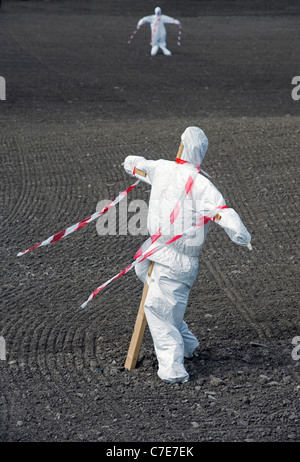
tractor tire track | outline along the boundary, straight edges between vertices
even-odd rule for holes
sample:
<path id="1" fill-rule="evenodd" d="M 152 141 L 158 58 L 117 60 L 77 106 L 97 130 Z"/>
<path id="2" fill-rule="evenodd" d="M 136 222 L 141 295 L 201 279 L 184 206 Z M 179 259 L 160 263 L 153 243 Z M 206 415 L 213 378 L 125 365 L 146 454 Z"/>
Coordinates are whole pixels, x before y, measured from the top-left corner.
<path id="1" fill-rule="evenodd" d="M 256 333 L 259 339 L 265 339 L 270 337 L 270 332 L 267 326 L 258 325 L 255 319 L 255 316 L 252 310 L 248 307 L 249 303 L 249 297 L 251 300 L 251 296 L 247 292 L 247 297 L 243 297 L 235 288 L 231 281 L 225 276 L 224 272 L 220 269 L 219 265 L 215 264 L 210 261 L 205 261 L 205 264 L 214 279 L 222 290 L 234 305 L 244 319 L 252 328 Z"/>

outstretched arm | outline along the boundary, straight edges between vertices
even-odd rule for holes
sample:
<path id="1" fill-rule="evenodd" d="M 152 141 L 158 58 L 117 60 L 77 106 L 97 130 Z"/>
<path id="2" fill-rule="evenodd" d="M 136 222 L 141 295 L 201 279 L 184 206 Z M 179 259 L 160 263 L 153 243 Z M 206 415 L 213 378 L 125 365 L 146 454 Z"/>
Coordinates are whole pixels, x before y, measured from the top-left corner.
<path id="1" fill-rule="evenodd" d="M 220 210 L 219 214 L 221 219 L 216 218 L 215 222 L 221 226 L 230 238 L 235 244 L 243 246 L 247 246 L 250 250 L 252 249 L 251 242 L 251 236 L 241 219 L 237 213 L 233 208 L 226 208 Z"/>
<path id="2" fill-rule="evenodd" d="M 124 168 L 126 172 L 131 176 L 133 176 L 151 185 L 152 183 L 157 161 L 147 160 L 143 157 L 139 156 L 129 156 L 125 158 L 124 164 Z"/>
<path id="3" fill-rule="evenodd" d="M 162 15 L 161 17 L 164 23 L 168 24 L 172 24 L 179 25 L 181 24 L 180 21 L 171 17 L 166 15 Z"/>
<path id="4" fill-rule="evenodd" d="M 198 181 L 200 191 L 202 191 L 202 195 L 194 198 L 199 200 L 199 209 L 205 216 L 205 213 L 217 208 L 219 214 L 214 218 L 214 222 L 221 226 L 232 241 L 236 244 L 242 246 L 247 246 L 251 251 L 251 236 L 238 214 L 233 208 L 227 207 L 224 197 L 214 185 L 206 178 L 199 176 Z"/>
<path id="5" fill-rule="evenodd" d="M 137 27 L 139 27 L 146 23 L 151 23 L 152 21 L 152 16 L 150 15 L 151 16 L 146 16 L 140 19 L 137 24 Z"/>

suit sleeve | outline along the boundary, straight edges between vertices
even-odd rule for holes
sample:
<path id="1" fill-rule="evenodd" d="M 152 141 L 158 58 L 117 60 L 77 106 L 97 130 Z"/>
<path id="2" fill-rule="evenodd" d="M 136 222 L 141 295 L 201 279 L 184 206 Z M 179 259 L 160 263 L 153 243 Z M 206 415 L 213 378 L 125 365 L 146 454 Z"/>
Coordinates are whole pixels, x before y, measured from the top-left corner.
<path id="1" fill-rule="evenodd" d="M 151 16 L 146 16 L 140 19 L 137 24 L 137 27 L 139 27 L 144 24 L 147 23 L 151 23 L 152 21 L 152 16 L 150 15 Z"/>
<path id="2" fill-rule="evenodd" d="M 251 241 L 251 236 L 241 219 L 235 210 L 227 206 L 224 197 L 212 183 L 209 180 L 205 179 L 201 181 L 205 184 L 204 201 L 204 213 L 215 209 L 222 219 L 214 218 L 214 222 L 223 228 L 226 233 L 235 244 L 242 246 L 247 246 Z"/>
<path id="3" fill-rule="evenodd" d="M 134 177 L 146 183 L 151 185 L 152 183 L 157 163 L 157 161 L 147 160 L 143 157 L 139 156 L 129 156 L 125 158 L 124 165 L 125 172 Z M 141 171 L 145 173 L 145 176 L 137 172 Z"/>
<path id="4" fill-rule="evenodd" d="M 251 241 L 251 236 L 241 219 L 237 213 L 233 208 L 227 208 L 220 211 L 221 220 L 216 218 L 215 222 L 221 226 L 229 237 L 235 244 L 243 246 L 247 246 Z"/>
<path id="5" fill-rule="evenodd" d="M 218 206 L 221 207 L 227 207 L 225 208 L 220 208 L 220 211 L 218 213 L 221 217 L 221 219 L 216 218 L 214 222 L 221 226 L 232 241 L 236 244 L 242 246 L 247 246 L 251 241 L 251 236 L 245 226 L 240 217 L 234 209 L 226 206 L 226 202 L 220 192 L 220 196 Z"/>
<path id="6" fill-rule="evenodd" d="M 162 15 L 162 19 L 165 24 L 172 24 L 179 25 L 181 24 L 180 21 L 171 17 L 166 15 Z"/>

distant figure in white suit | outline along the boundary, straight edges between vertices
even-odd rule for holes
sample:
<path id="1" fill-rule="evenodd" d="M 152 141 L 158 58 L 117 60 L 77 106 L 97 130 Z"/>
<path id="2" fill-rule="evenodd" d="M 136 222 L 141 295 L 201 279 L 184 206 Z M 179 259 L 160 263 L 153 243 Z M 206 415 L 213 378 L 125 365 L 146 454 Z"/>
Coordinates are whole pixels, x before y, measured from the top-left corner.
<path id="1" fill-rule="evenodd" d="M 161 13 L 161 7 L 156 7 L 154 11 L 156 13 L 153 15 L 146 16 L 140 19 L 137 25 L 138 28 L 144 24 L 149 22 L 151 29 L 151 43 L 150 41 L 151 49 L 151 55 L 155 56 L 160 48 L 162 50 L 163 54 L 168 56 L 172 55 L 171 51 L 167 49 L 166 44 L 166 29 L 164 24 L 170 24 L 181 25 L 180 21 L 177 20 L 169 16 L 163 15 Z"/>

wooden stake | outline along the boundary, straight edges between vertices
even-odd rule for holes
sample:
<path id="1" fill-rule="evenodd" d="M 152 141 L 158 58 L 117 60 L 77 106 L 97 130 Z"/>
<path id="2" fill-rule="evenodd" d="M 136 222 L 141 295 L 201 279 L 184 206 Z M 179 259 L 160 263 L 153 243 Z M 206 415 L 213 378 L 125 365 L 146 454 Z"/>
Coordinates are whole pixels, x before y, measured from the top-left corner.
<path id="1" fill-rule="evenodd" d="M 135 368 L 139 353 L 143 338 L 146 325 L 146 318 L 144 310 L 144 306 L 146 299 L 149 287 L 147 280 L 144 285 L 144 288 L 136 320 L 133 333 L 132 335 L 131 342 L 129 347 L 125 364 L 125 369 L 130 370 Z M 153 270 L 154 262 L 151 262 L 148 271 L 148 276 L 151 276 Z"/>
<path id="2" fill-rule="evenodd" d="M 178 151 L 176 158 L 181 158 L 182 153 L 184 148 L 183 142 L 181 141 Z"/>
<path id="3" fill-rule="evenodd" d="M 142 176 L 146 177 L 147 175 L 145 172 L 139 169 L 135 169 L 135 173 L 136 173 Z"/>

